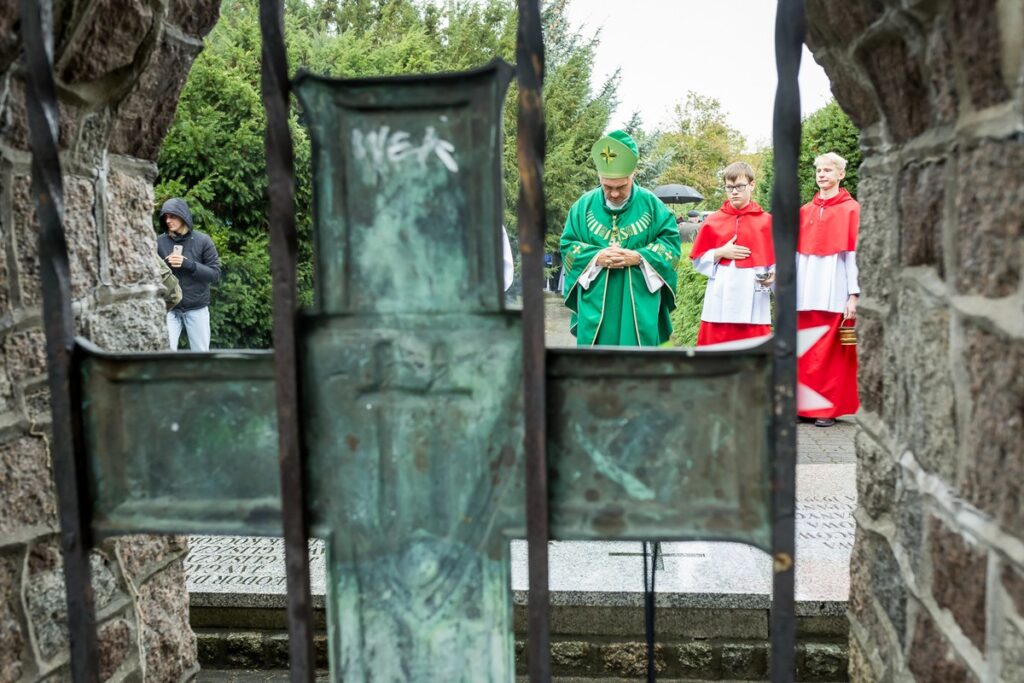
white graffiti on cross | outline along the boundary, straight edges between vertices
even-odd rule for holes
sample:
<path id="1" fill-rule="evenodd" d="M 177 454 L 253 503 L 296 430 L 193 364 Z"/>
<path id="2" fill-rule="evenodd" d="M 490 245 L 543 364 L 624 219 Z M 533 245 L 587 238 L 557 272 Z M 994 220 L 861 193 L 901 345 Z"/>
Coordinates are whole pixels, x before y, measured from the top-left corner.
<path id="1" fill-rule="evenodd" d="M 459 169 L 455 156 L 455 146 L 450 142 L 439 137 L 433 126 L 426 127 L 422 141 L 419 145 L 415 145 L 410 134 L 404 131 L 391 131 L 390 126 L 382 126 L 377 129 L 366 133 L 357 129 L 352 130 L 352 145 L 355 158 L 359 160 L 368 160 L 377 170 L 387 165 L 397 166 L 410 160 L 418 161 L 424 167 L 431 155 L 435 155 L 450 172 L 457 173 Z"/>

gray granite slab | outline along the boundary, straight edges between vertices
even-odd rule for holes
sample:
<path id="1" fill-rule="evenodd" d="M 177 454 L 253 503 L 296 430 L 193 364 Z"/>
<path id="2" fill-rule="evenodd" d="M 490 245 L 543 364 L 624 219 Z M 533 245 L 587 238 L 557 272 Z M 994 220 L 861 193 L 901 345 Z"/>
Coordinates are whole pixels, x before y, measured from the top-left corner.
<path id="1" fill-rule="evenodd" d="M 856 503 L 855 464 L 800 464 L 797 469 L 797 598 L 799 614 L 843 614 L 849 590 L 848 566 L 855 525 L 852 515 Z M 765 552 L 738 543 L 690 542 L 662 544 L 663 557 L 655 576 L 659 606 L 764 609 L 770 605 L 771 561 Z M 193 605 L 214 606 L 277 607 L 284 606 L 285 579 L 283 544 L 279 539 L 228 537 L 192 537 L 186 566 L 188 585 Z M 551 604 L 583 606 L 636 606 L 642 604 L 643 562 L 640 542 L 553 542 L 549 548 Z M 516 603 L 526 602 L 527 553 L 525 541 L 511 541 L 511 581 Z M 312 587 L 315 603 L 321 606 L 325 587 L 323 543 L 315 540 L 310 542 Z"/>

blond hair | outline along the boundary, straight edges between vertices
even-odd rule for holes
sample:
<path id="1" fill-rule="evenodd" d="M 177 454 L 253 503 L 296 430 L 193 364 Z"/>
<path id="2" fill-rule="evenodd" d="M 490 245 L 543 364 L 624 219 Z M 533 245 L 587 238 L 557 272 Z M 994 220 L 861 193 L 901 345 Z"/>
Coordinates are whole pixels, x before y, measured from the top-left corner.
<path id="1" fill-rule="evenodd" d="M 814 159 L 814 165 L 816 169 L 824 162 L 831 162 L 840 171 L 845 172 L 848 161 L 834 152 L 829 152 L 818 156 Z"/>
<path id="2" fill-rule="evenodd" d="M 751 182 L 755 181 L 754 172 L 751 166 L 745 162 L 739 161 L 732 163 L 726 167 L 723 174 L 726 181 L 734 181 L 742 174 Z"/>

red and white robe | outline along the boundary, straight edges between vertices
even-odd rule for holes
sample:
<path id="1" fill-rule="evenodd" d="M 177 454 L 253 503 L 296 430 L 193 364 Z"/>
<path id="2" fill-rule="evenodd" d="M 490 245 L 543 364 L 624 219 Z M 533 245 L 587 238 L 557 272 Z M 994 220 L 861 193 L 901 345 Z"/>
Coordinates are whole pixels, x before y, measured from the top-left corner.
<path id="1" fill-rule="evenodd" d="M 860 206 L 844 188 L 836 196 L 823 200 L 816 194 L 813 200 L 802 207 L 800 213 L 800 233 L 797 248 L 797 295 L 798 329 L 828 327 L 827 332 L 798 359 L 798 382 L 824 398 L 832 407 L 810 409 L 799 400 L 797 410 L 801 417 L 821 419 L 856 413 L 859 407 L 856 346 L 840 346 L 838 329 L 842 323 L 845 306 L 850 294 L 860 294 L 856 256 Z"/>
<path id="2" fill-rule="evenodd" d="M 693 245 L 690 256 L 696 271 L 708 277 L 697 341 L 698 346 L 727 342 L 771 334 L 771 314 L 770 291 L 758 292 L 755 275 L 773 269 L 775 265 L 771 216 L 753 201 L 737 211 L 727 200 L 720 210 L 708 216 L 698 233 Z M 714 259 L 714 250 L 724 245 L 735 236 L 737 245 L 750 248 L 750 257 L 736 261 L 722 259 L 716 263 Z"/>

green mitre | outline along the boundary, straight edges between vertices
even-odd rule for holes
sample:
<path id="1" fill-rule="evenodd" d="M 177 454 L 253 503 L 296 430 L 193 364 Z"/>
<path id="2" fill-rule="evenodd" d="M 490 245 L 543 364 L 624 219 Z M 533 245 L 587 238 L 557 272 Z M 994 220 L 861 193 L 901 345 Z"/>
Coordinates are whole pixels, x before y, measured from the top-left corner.
<path id="1" fill-rule="evenodd" d="M 631 136 L 622 130 L 615 130 L 600 138 L 592 147 L 591 155 L 599 176 L 610 179 L 627 178 L 636 168 L 639 156 L 637 145 Z"/>

